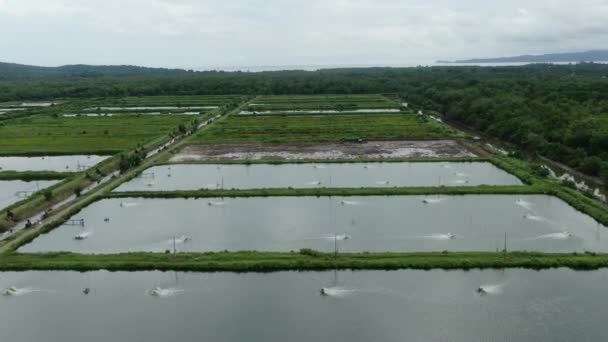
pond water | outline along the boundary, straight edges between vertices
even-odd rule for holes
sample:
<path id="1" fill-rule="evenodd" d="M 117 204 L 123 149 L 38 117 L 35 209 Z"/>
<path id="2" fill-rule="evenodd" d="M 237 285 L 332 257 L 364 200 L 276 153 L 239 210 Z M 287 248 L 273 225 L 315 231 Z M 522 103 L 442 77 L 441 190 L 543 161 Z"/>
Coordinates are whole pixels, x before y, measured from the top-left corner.
<path id="1" fill-rule="evenodd" d="M 590 217 L 575 210 L 559 199 L 543 195 L 517 196 L 495 195 L 467 195 L 450 197 L 398 196 L 340 197 L 290 197 L 179 199 L 107 199 L 94 203 L 72 218 L 76 220 L 84 219 L 85 226 L 61 226 L 20 248 L 21 252 L 68 251 L 84 253 L 108 253 L 134 251 L 152 251 L 161 252 L 173 249 L 174 243 L 177 251 L 210 251 L 233 250 L 287 251 L 308 248 L 332 252 L 336 244 L 342 252 L 380 251 L 491 251 L 502 250 L 507 232 L 507 249 L 552 252 L 595 251 L 608 252 L 607 230 Z M 78 234 L 84 239 L 76 240 Z"/>
<path id="2" fill-rule="evenodd" d="M 79 172 L 95 166 L 95 165 L 108 158 L 110 156 L 87 155 L 71 155 L 69 156 L 55 156 L 33 157 L 0 157 L 0 171 L 46 171 L 69 172 Z"/>
<path id="3" fill-rule="evenodd" d="M 509 269 L 478 271 L 368 271 L 248 273 L 110 272 L 6 272 L 0 274 L 0 286 L 6 295 L 0 297 L 0 340 L 15 342 L 44 341 L 49 342 L 82 341 L 98 342 L 113 341 L 455 341 L 603 341 L 608 331 L 604 322 L 608 312 L 608 299 L 605 295 L 605 285 L 608 281 L 608 270 L 581 272 L 564 269 L 540 271 Z M 476 291 L 480 286 L 487 291 L 484 295 Z M 87 288 L 91 290 L 86 296 L 82 291 Z M 328 295 L 320 295 L 323 287 Z"/>
<path id="4" fill-rule="evenodd" d="M 27 182 L 19 180 L 14 180 L 6 181 L 0 180 L 0 209 L 4 208 L 27 197 L 33 193 L 51 186 L 59 182 L 57 181 L 35 181 Z"/>
<path id="5" fill-rule="evenodd" d="M 470 186 L 483 184 L 500 185 L 521 185 L 520 180 L 488 162 L 460 163 L 413 162 L 398 163 L 290 164 L 257 164 L 245 165 L 241 164 L 225 165 L 204 164 L 168 165 L 153 167 L 147 170 L 138 177 L 120 186 L 116 191 L 169 190 L 194 190 L 204 188 L 215 189 L 220 188 L 231 189 L 273 188 L 362 187 L 434 186 L 440 185 L 453 186 Z"/>

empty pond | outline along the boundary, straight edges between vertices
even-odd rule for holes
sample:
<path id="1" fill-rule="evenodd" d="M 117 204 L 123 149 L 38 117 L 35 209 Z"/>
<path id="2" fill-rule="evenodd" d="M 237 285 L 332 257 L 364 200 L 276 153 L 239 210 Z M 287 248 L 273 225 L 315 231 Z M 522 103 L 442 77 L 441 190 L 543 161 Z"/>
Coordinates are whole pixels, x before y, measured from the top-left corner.
<path id="1" fill-rule="evenodd" d="M 135 251 L 158 251 L 172 250 L 174 245 L 178 251 L 207 251 L 236 250 L 287 251 L 303 248 L 330 251 L 337 245 L 340 251 L 495 251 L 503 248 L 507 232 L 507 249 L 554 252 L 591 251 L 608 251 L 607 231 L 590 217 L 578 212 L 559 199 L 547 196 L 468 195 L 449 197 L 401 196 L 369 197 L 285 197 L 205 199 L 105 199 L 90 205 L 72 218 L 78 223 L 83 219 L 85 226 L 61 226 L 20 248 L 22 252 L 67 251 L 90 253 L 105 253 Z"/>
<path id="2" fill-rule="evenodd" d="M 51 186 L 57 183 L 59 181 L 35 181 L 27 182 L 18 180 L 4 181 L 0 180 L 0 209 L 1 209 L 28 197 L 33 193 Z"/>
<path id="3" fill-rule="evenodd" d="M 440 184 L 448 186 L 469 186 L 482 184 L 501 185 L 518 185 L 523 184 L 515 177 L 487 162 L 463 163 L 406 162 L 402 163 L 286 164 L 275 165 L 263 164 L 242 165 L 214 165 L 210 164 L 192 165 L 169 165 L 153 167 L 147 170 L 138 177 L 120 186 L 116 191 L 157 190 L 183 190 L 229 188 L 247 189 L 256 188 L 279 188 L 354 187 L 436 186 Z"/>
<path id="4" fill-rule="evenodd" d="M 433 271 L 283 272 L 262 274 L 151 272 L 44 272 L 0 273 L 0 286 L 4 295 L 0 297 L 0 340 L 14 342 L 45 341 L 49 342 L 82 341 L 98 342 L 115 341 L 405 341 L 447 341 L 603 341 L 606 333 L 605 318 L 608 314 L 608 299 L 605 294 L 608 271 L 577 272 L 566 269 L 536 271 L 515 270 Z M 324 287 L 326 295 L 319 293 Z M 485 293 L 476 292 L 481 287 Z"/>
<path id="5" fill-rule="evenodd" d="M 110 157 L 109 156 L 87 155 L 72 155 L 70 156 L 54 156 L 32 157 L 0 157 L 0 171 L 46 171 L 69 172 L 78 172 L 93 167 L 100 162 Z"/>

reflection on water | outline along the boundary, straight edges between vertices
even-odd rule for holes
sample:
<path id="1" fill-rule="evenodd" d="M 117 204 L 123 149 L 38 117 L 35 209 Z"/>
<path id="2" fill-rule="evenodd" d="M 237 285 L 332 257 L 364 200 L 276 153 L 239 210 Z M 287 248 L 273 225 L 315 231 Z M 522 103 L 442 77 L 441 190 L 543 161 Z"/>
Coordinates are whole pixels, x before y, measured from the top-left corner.
<path id="1" fill-rule="evenodd" d="M 588 216 L 578 212 L 559 199 L 542 195 L 515 196 L 507 195 L 467 195 L 434 197 L 418 196 L 322 197 L 291 197 L 168 199 L 106 199 L 92 204 L 73 218 L 86 220 L 84 231 L 96 231 L 83 241 L 74 241 L 74 235 L 81 233 L 82 227 L 61 226 L 19 249 L 25 252 L 54 251 L 69 251 L 87 253 L 104 253 L 134 251 L 149 251 L 162 252 L 172 248 L 174 238 L 177 251 L 212 251 L 233 250 L 289 251 L 304 248 L 333 252 L 337 248 L 341 252 L 382 251 L 412 252 L 417 251 L 495 251 L 503 249 L 506 241 L 508 250 L 559 252 L 608 251 L 608 241 L 601 239 L 601 233 L 605 228 Z M 523 202 L 529 203 L 531 210 L 521 206 Z"/>
<path id="2" fill-rule="evenodd" d="M 451 271 L 356 271 L 249 273 L 107 272 L 9 272 L 0 274 L 0 288 L 19 295 L 0 296 L 0 340 L 17 342 L 42 341 L 53 342 L 76 341 L 104 342 L 109 341 L 335 341 L 404 341 L 404 336 L 413 341 L 603 341 L 606 333 L 604 321 L 608 313 L 608 298 L 604 295 L 608 271 L 577 272 L 565 269 L 539 271 L 515 269 L 500 271 L 493 270 Z"/>
<path id="3" fill-rule="evenodd" d="M 487 162 L 465 163 L 433 163 L 416 162 L 412 163 L 370 163 L 360 164 L 356 163 L 334 164 L 294 164 L 272 165 L 265 164 L 241 165 L 173 165 L 169 168 L 165 166 L 152 167 L 139 177 L 120 186 L 116 191 L 177 190 L 193 190 L 203 188 L 213 189 L 218 188 L 232 189 L 269 188 L 354 187 L 417 186 L 470 186 L 483 184 L 502 185 L 521 185 L 522 183 L 515 177 Z"/>

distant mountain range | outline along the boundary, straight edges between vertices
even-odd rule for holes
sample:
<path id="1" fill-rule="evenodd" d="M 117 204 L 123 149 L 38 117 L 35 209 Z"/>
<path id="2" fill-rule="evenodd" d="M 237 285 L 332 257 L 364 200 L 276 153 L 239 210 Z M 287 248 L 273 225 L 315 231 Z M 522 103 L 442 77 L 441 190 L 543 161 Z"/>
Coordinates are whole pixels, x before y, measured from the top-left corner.
<path id="1" fill-rule="evenodd" d="M 44 67 L 0 62 L 0 80 L 18 78 L 47 77 L 81 77 L 118 76 L 125 76 L 156 75 L 160 76 L 186 74 L 189 71 L 178 69 L 152 68 L 126 65 L 116 66 L 69 65 L 57 67 Z"/>
<path id="2" fill-rule="evenodd" d="M 489 58 L 478 58 L 465 60 L 449 61 L 438 61 L 438 63 L 467 63 L 471 64 L 486 63 L 544 63 L 567 62 L 593 62 L 608 61 L 608 50 L 591 50 L 593 51 L 564 53 L 560 53 L 537 55 L 525 55 L 509 57 Z"/>

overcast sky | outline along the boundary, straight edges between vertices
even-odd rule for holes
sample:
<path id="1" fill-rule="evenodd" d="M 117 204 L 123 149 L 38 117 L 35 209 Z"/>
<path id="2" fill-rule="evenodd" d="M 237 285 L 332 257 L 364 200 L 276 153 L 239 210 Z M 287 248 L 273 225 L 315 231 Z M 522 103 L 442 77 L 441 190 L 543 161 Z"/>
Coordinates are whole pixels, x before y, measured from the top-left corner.
<path id="1" fill-rule="evenodd" d="M 298 65 L 343 65 L 347 64 L 404 65 L 433 62 L 438 59 L 451 59 L 588 50 L 608 47 L 608 0 L 290 0 L 222 0 L 218 1 L 196 0 L 0 0 L 0 61 L 51 66 L 69 64 L 132 64 L 150 66 L 201 68 L 223 66 Z"/>

